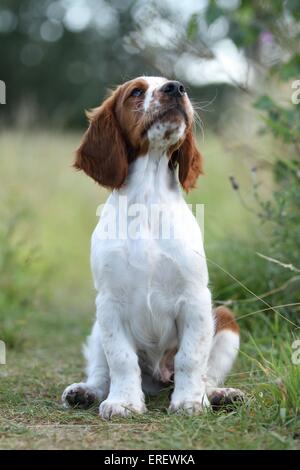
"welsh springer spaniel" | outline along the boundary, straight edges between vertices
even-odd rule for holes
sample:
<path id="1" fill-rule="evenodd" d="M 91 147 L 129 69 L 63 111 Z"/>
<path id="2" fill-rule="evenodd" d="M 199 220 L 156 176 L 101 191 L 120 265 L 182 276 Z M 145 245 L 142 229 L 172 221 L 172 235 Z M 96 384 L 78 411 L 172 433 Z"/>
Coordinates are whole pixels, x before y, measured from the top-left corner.
<path id="1" fill-rule="evenodd" d="M 85 382 L 69 385 L 61 396 L 66 407 L 86 407 L 96 400 L 100 402 L 100 416 L 106 420 L 115 415 L 128 416 L 134 412 L 143 414 L 146 410 L 144 393 L 154 394 L 174 381 L 174 389 L 171 397 L 170 412 L 185 411 L 191 414 L 200 413 L 206 406 L 217 406 L 243 398 L 243 394 L 239 389 L 219 388 L 232 366 L 239 348 L 239 329 L 230 310 L 223 307 L 212 310 L 211 292 L 208 287 L 208 274 L 200 227 L 181 195 L 180 184 L 186 192 L 194 187 L 198 176 L 202 173 L 202 158 L 192 132 L 194 117 L 193 108 L 182 83 L 159 77 L 139 77 L 120 86 L 97 108 L 88 114 L 90 124 L 77 151 L 75 167 L 83 171 L 101 185 L 112 190 L 102 212 L 100 220 L 92 236 L 91 261 L 95 287 L 97 291 L 96 306 L 96 320 L 85 348 L 87 364 L 87 378 Z M 168 237 L 162 235 L 162 219 L 169 225 Z M 159 210 L 159 217 L 151 217 L 153 207 Z M 132 218 L 140 211 L 138 220 Z M 108 227 L 114 226 L 113 235 Z"/>

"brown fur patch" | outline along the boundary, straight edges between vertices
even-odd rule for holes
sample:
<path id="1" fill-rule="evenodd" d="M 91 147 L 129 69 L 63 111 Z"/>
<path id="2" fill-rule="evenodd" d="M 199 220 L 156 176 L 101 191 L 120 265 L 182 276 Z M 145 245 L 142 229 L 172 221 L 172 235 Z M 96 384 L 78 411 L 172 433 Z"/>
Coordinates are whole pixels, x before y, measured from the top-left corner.
<path id="1" fill-rule="evenodd" d="M 128 172 L 128 165 L 139 155 L 145 152 L 148 144 L 147 139 L 141 139 L 142 129 L 144 124 L 141 118 L 143 114 L 141 109 L 142 101 L 139 97 L 131 97 L 132 90 L 137 87 L 146 90 L 148 85 L 144 80 L 139 79 L 130 81 L 119 87 L 105 100 L 101 106 L 86 114 L 90 124 L 88 129 L 85 133 L 80 146 L 76 153 L 76 159 L 74 165 L 76 169 L 82 170 L 101 185 L 112 189 L 121 187 L 126 179 Z"/>
<path id="2" fill-rule="evenodd" d="M 88 129 L 84 135 L 80 146 L 76 153 L 76 159 L 74 165 L 77 170 L 82 170 L 100 184 L 106 187 L 113 188 L 118 188 L 123 184 L 128 172 L 128 162 L 126 145 L 122 136 L 121 130 L 114 113 L 114 98 L 111 97 L 101 106 L 92 112 L 88 114 L 90 124 Z"/>
<path id="3" fill-rule="evenodd" d="M 177 163 L 179 166 L 179 179 L 183 189 L 187 192 L 191 189 L 195 187 L 198 176 L 203 173 L 203 159 L 201 154 L 197 148 L 195 139 L 192 132 L 192 128 L 189 128 L 185 136 L 183 141 L 176 147 L 176 146 L 170 149 L 171 154 L 170 163 L 170 167 L 176 167 Z"/>
<path id="4" fill-rule="evenodd" d="M 240 329 L 238 325 L 235 320 L 233 312 L 229 309 L 224 306 L 220 306 L 215 309 L 216 325 L 216 333 L 217 333 L 222 330 L 227 329 L 228 329 L 238 334 L 239 334 Z"/>
<path id="5" fill-rule="evenodd" d="M 169 383 L 172 382 L 172 378 L 174 373 L 174 358 L 177 352 L 177 348 L 175 348 L 167 350 L 164 354 L 163 357 L 160 362 L 159 372 L 159 376 L 158 378 L 161 382 L 165 383 Z"/>

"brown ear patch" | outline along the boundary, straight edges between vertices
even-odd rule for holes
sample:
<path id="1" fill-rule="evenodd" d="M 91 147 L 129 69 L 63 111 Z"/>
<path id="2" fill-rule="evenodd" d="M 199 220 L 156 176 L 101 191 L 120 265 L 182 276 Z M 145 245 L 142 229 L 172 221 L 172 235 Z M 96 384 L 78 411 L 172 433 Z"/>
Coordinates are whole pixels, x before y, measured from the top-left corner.
<path id="1" fill-rule="evenodd" d="M 74 164 L 75 168 L 83 171 L 101 185 L 112 189 L 121 187 L 126 178 L 128 170 L 128 161 L 126 144 L 121 132 L 114 110 L 116 93 L 110 97 L 98 108 L 87 114 L 90 122 L 89 127 L 83 136 L 82 141 L 76 153 L 76 158 Z"/>
<path id="2" fill-rule="evenodd" d="M 238 334 L 239 334 L 240 329 L 236 321 L 235 320 L 233 312 L 229 309 L 224 306 L 220 306 L 215 309 L 216 327 L 216 333 L 220 332 L 222 330 L 228 329 Z"/>
<path id="3" fill-rule="evenodd" d="M 173 152 L 170 161 L 171 166 L 179 165 L 179 180 L 183 188 L 186 192 L 195 187 L 198 176 L 203 173 L 203 159 L 201 154 L 196 145 L 195 137 L 194 137 L 191 129 L 189 129 L 182 144 Z"/>

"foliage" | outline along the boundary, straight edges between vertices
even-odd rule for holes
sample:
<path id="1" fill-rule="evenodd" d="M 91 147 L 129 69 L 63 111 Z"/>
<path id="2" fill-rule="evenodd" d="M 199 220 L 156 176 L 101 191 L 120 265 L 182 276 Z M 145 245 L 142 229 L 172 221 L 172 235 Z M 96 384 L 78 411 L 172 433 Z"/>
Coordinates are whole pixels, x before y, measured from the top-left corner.
<path id="1" fill-rule="evenodd" d="M 41 282 L 41 274 L 37 268 L 37 260 L 36 249 L 25 239 L 27 238 L 21 234 L 24 229 L 23 222 L 26 217 L 24 213 L 18 212 L 5 218 L 3 213 L 0 228 L 0 339 L 5 342 L 7 348 L 16 348 L 21 347 L 26 338 L 25 331 L 31 316 L 36 312 L 38 299 L 42 290 L 40 286 Z"/>
<path id="2" fill-rule="evenodd" d="M 278 105 L 269 95 L 263 95 L 256 101 L 255 106 L 256 108 L 265 112 L 266 116 L 264 114 L 263 119 L 265 123 L 265 127 L 262 131 L 265 133 L 270 132 L 275 137 L 282 141 L 283 143 L 293 145 L 295 146 L 294 152 L 296 155 L 300 148 L 300 107 L 295 105 L 293 106 L 285 107 Z M 294 160 L 292 164 L 295 170 L 299 169 L 299 162 L 297 166 L 297 160 Z M 288 160 L 285 167 L 291 167 Z M 299 73 L 300 71 L 300 65 L 299 67 Z"/>
<path id="3" fill-rule="evenodd" d="M 285 284 L 287 288 L 280 292 L 283 303 L 287 303 L 291 300 L 300 301 L 299 289 L 300 273 L 300 253 L 298 248 L 300 236 L 300 215 L 299 211 L 300 203 L 300 106 L 295 105 L 283 106 L 278 104 L 269 95 L 265 95 L 256 100 L 255 107 L 264 113 L 262 117 L 264 124 L 261 133 L 269 133 L 275 138 L 280 150 L 276 152 L 272 169 L 275 183 L 272 199 L 263 199 L 259 194 L 259 184 L 256 189 L 257 199 L 260 207 L 259 218 L 267 228 L 268 239 L 267 254 L 282 263 L 268 263 L 269 275 L 272 286 Z M 278 73 L 279 79 L 296 78 L 300 75 L 300 64 L 295 53 L 289 63 L 292 67 L 272 69 L 270 73 Z M 284 268 L 283 264 L 288 264 L 290 268 Z"/>
<path id="4" fill-rule="evenodd" d="M 266 299 L 270 303 L 285 304 L 299 302 L 300 262 L 299 240 L 300 234 L 300 105 L 292 104 L 291 100 L 292 90 L 292 81 L 300 78 L 300 56 L 298 51 L 300 10 L 294 1 L 281 2 L 268 0 L 256 2 L 244 1 L 235 9 L 222 8 L 218 1 L 211 1 L 205 13 L 205 19 L 208 25 L 212 25 L 221 17 L 226 18 L 228 25 L 228 35 L 238 47 L 243 49 L 249 61 L 263 70 L 265 83 L 283 90 L 286 82 L 290 83 L 290 92 L 285 101 L 278 102 L 279 93 L 260 95 L 259 91 L 251 90 L 255 97 L 253 104 L 264 124 L 258 134 L 270 135 L 274 140 L 272 160 L 273 188 L 271 196 L 262 195 L 262 182 L 253 182 L 254 193 L 258 208 L 258 222 L 262 225 L 263 235 L 257 249 L 263 252 L 263 261 L 256 256 L 251 262 L 246 263 L 248 271 L 248 282 L 255 292 L 268 294 Z M 278 52 L 275 61 L 267 64 L 260 62 L 259 51 L 263 40 L 267 40 Z M 188 37 L 197 37 L 196 29 L 197 22 L 194 14 L 190 21 L 187 33 Z M 249 293 L 236 284 L 231 293 L 232 297 L 243 297 Z M 295 313 L 294 317 L 297 318 L 298 307 L 284 310 Z M 260 160 L 259 151 L 256 146 L 257 165 L 259 168 Z M 244 246 L 236 258 L 240 260 L 246 257 L 241 255 Z M 233 189 L 240 191 L 238 185 L 233 185 Z M 254 281 L 259 279 L 259 285 Z"/>

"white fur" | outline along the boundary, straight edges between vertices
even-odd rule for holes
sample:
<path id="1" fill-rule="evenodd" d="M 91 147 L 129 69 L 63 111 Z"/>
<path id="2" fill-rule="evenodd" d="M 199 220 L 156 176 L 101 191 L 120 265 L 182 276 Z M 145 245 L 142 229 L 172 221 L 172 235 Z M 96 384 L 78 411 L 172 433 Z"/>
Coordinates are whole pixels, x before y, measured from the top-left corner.
<path id="1" fill-rule="evenodd" d="M 164 123 L 155 125 L 147 132 L 150 144 L 148 153 L 138 158 L 132 163 L 126 184 L 119 190 L 114 190 L 108 199 L 92 237 L 91 250 L 91 264 L 97 296 L 96 302 L 97 316 L 93 330 L 85 349 L 86 358 L 88 363 L 86 389 L 97 390 L 97 396 L 101 401 L 100 414 L 104 419 L 116 415 L 126 416 L 133 411 L 140 413 L 145 411 L 144 396 L 142 391 L 141 370 L 149 376 L 158 374 L 161 359 L 167 349 L 178 348 L 175 358 L 175 385 L 170 407 L 173 412 L 182 409 L 192 413 L 199 411 L 208 404 L 206 393 L 207 364 L 214 370 L 211 377 L 216 375 L 222 379 L 231 366 L 234 356 L 232 346 L 239 347 L 233 333 L 219 334 L 213 340 L 214 326 L 210 292 L 208 288 L 208 273 L 200 228 L 183 198 L 176 175 L 168 167 L 167 149 L 170 141 L 163 141 L 165 130 L 172 130 L 171 141 L 177 141 L 183 135 L 185 123 L 176 126 Z M 141 218 L 139 226 L 133 232 L 127 229 L 125 237 L 106 239 L 102 236 L 105 229 L 105 214 L 110 206 L 116 209 L 116 227 L 120 229 L 122 214 L 129 218 L 127 211 L 134 203 L 150 209 L 153 204 L 158 206 L 174 232 L 179 229 L 180 236 L 167 239 L 153 237 L 153 227 L 147 215 Z M 154 89 L 165 81 L 151 76 L 145 100 L 145 110 L 150 105 Z M 221 361 L 216 357 L 222 353 L 221 341 L 224 345 L 225 355 Z M 76 389 L 78 383 L 70 387 Z M 122 213 L 118 212 L 122 204 Z"/>
<path id="2" fill-rule="evenodd" d="M 229 329 L 224 329 L 217 333 L 214 337 L 208 365 L 208 385 L 214 387 L 223 384 L 226 376 L 229 372 L 238 353 L 240 340 L 239 339 L 239 335 Z"/>
<path id="3" fill-rule="evenodd" d="M 148 83 L 148 88 L 145 95 L 144 103 L 143 108 L 144 106 L 144 111 L 147 111 L 149 108 L 151 104 L 152 106 L 153 93 L 156 89 L 157 88 L 162 86 L 162 85 L 168 80 L 162 77 L 146 77 L 142 76 L 144 77 L 140 77 Z M 157 105 L 156 102 L 155 105 Z"/>

